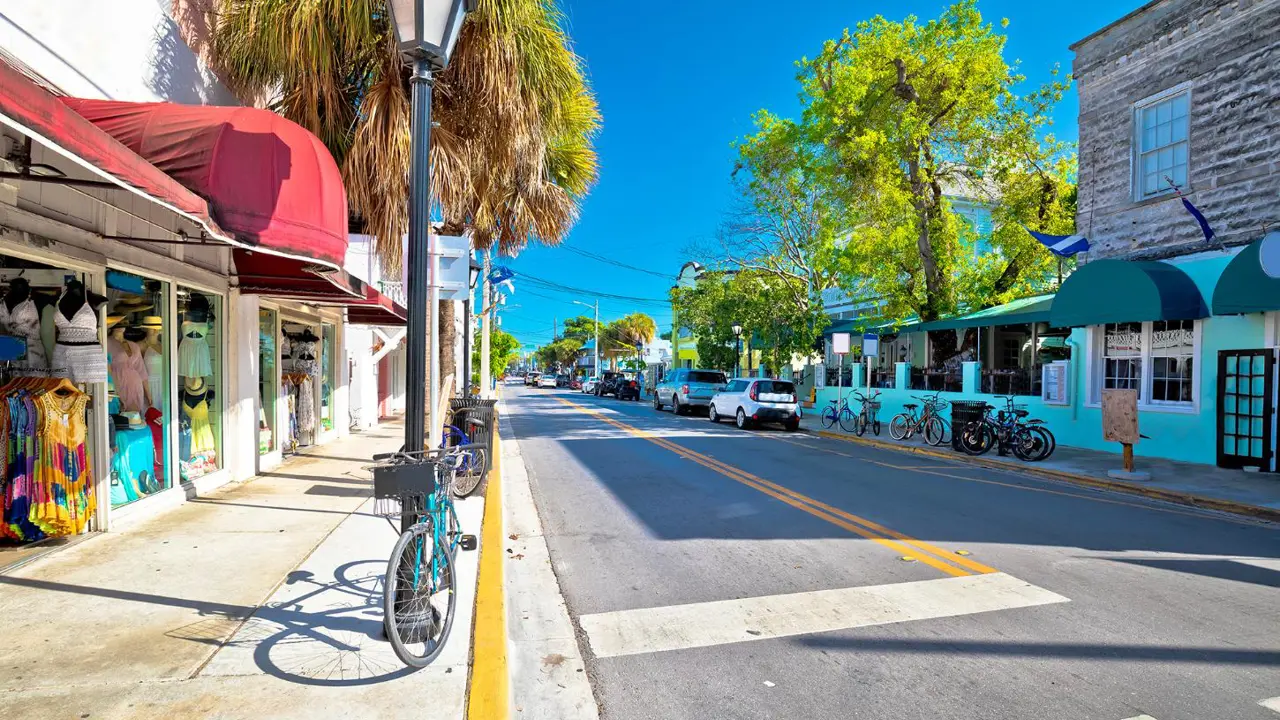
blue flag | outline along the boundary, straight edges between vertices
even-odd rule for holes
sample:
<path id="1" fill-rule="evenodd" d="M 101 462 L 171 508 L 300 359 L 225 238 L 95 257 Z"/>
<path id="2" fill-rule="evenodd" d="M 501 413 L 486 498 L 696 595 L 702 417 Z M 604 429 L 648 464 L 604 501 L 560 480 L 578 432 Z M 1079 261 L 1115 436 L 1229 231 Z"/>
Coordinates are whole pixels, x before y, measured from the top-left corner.
<path id="1" fill-rule="evenodd" d="M 1091 243 L 1081 234 L 1066 235 L 1053 235 L 1036 232 L 1031 230 L 1024 225 L 1024 229 L 1034 238 L 1055 254 L 1062 257 L 1069 257 L 1089 249 Z"/>
<path id="2" fill-rule="evenodd" d="M 1187 211 L 1196 219 L 1204 235 L 1206 242 L 1212 242 L 1216 234 L 1209 225 L 1204 215 L 1185 197 L 1181 197 L 1182 202 Z"/>

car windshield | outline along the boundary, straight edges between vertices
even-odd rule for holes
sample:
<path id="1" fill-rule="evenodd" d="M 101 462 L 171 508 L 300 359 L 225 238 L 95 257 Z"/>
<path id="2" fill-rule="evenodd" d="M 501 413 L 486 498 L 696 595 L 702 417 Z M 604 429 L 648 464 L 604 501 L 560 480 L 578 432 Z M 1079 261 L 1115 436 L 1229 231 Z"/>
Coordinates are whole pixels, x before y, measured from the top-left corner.
<path id="1" fill-rule="evenodd" d="M 758 382 L 758 392 L 762 394 L 784 394 L 795 395 L 795 387 L 793 383 L 787 381 L 769 380 L 763 380 Z"/>
<path id="2" fill-rule="evenodd" d="M 726 378 L 724 374 L 716 371 L 690 371 L 688 377 L 688 382 L 694 383 L 715 384 L 726 384 Z"/>

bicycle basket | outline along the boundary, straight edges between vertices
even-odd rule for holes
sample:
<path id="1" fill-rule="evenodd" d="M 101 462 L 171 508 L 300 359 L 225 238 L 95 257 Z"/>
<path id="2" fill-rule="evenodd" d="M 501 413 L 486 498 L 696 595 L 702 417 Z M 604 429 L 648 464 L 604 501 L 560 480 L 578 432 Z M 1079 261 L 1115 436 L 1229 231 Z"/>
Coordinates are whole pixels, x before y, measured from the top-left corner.
<path id="1" fill-rule="evenodd" d="M 873 412 L 879 411 L 881 408 L 881 402 L 876 401 L 872 401 L 867 403 L 867 407 L 868 411 Z"/>
<path id="2" fill-rule="evenodd" d="M 436 493 L 439 483 L 438 475 L 440 468 L 439 462 L 425 460 L 418 462 L 379 465 L 372 467 L 375 504 L 375 514 L 385 517 L 397 517 L 407 514 L 419 515 L 424 514 L 428 497 Z"/>

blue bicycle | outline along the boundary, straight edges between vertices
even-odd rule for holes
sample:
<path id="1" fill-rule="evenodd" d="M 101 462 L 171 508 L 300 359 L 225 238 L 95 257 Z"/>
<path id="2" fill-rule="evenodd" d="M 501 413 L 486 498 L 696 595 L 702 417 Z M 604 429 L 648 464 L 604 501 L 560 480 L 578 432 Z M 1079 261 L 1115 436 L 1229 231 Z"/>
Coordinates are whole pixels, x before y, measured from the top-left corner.
<path id="1" fill-rule="evenodd" d="M 455 557 L 457 549 L 474 550 L 477 544 L 475 535 L 462 535 L 453 501 L 451 486 L 466 460 L 464 445 L 421 452 L 399 452 L 373 456 L 377 465 L 371 467 L 374 482 L 375 512 L 393 522 L 399 520 L 402 531 L 389 559 L 384 581 L 383 609 L 386 634 L 397 656 L 408 666 L 425 667 L 438 656 L 447 640 L 455 614 L 456 598 Z"/>
<path id="2" fill-rule="evenodd" d="M 470 436 L 455 425 L 445 425 L 443 430 L 441 448 L 446 449 L 455 449 L 457 453 L 457 475 L 451 485 L 453 496 L 460 498 L 468 496 L 479 486 L 487 469 L 487 454 L 485 448 L 471 441 Z M 474 431 L 482 426 L 481 422 L 469 419 L 467 425 Z"/>

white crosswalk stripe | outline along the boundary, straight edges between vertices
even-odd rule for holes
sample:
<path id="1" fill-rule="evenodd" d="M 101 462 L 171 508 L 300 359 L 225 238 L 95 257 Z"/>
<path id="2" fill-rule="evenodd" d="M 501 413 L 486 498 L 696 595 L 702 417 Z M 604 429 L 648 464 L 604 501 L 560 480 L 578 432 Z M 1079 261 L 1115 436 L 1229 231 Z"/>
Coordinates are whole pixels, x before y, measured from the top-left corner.
<path id="1" fill-rule="evenodd" d="M 1257 704 L 1272 711 L 1280 714 L 1280 696 L 1261 700 Z"/>

